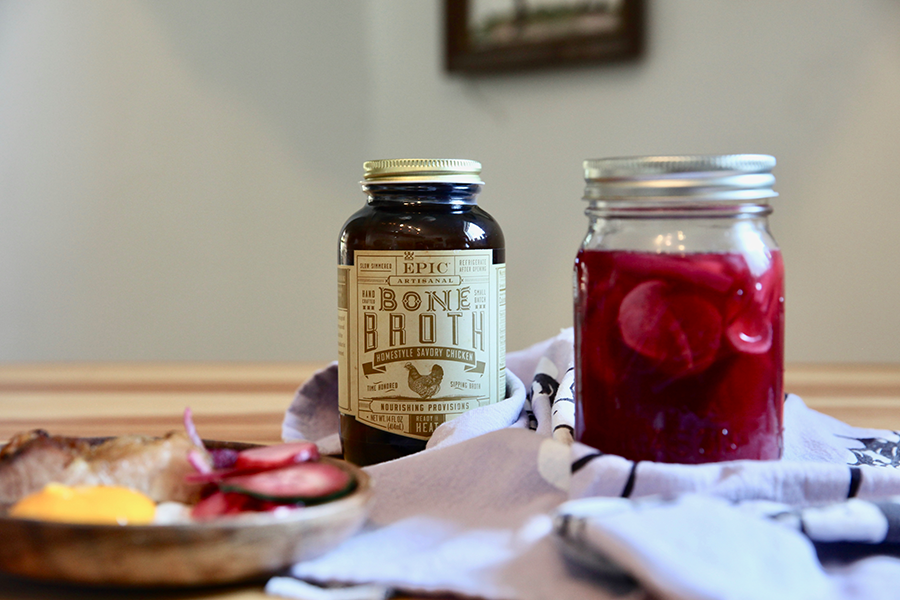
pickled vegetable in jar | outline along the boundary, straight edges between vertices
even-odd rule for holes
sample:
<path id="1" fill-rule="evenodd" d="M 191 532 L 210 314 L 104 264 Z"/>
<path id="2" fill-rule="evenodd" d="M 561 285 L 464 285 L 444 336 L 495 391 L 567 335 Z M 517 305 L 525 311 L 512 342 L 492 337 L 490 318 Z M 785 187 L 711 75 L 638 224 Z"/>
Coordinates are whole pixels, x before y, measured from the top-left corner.
<path id="1" fill-rule="evenodd" d="M 768 228 L 775 159 L 764 155 L 621 157 L 585 161 L 587 214 L 591 223 L 575 263 L 576 438 L 602 451 L 635 460 L 696 463 L 742 459 L 779 459 L 782 452 L 784 302 L 784 269 L 782 256 Z"/>
<path id="2" fill-rule="evenodd" d="M 391 159 L 366 162 L 363 186 L 368 203 L 348 219 L 339 237 L 339 399 L 341 440 L 345 459 L 360 465 L 379 463 L 423 450 L 437 426 L 474 408 L 505 399 L 505 241 L 499 224 L 476 203 L 482 187 L 481 166 L 477 161 L 453 159 Z"/>

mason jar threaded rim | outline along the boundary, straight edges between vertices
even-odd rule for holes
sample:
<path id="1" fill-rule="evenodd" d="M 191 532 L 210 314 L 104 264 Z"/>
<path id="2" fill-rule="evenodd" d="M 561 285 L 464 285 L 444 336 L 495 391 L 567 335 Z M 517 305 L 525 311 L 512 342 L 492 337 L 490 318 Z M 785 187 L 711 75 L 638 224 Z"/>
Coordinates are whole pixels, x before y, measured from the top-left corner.
<path id="1" fill-rule="evenodd" d="M 636 205 L 650 202 L 665 205 L 671 203 L 745 203 L 765 205 L 767 199 L 779 195 L 772 189 L 776 178 L 771 172 L 777 162 L 773 156 L 760 154 L 731 154 L 727 155 L 669 155 L 618 157 L 585 160 L 583 164 L 586 185 L 583 199 L 591 202 L 612 205 L 622 202 Z"/>

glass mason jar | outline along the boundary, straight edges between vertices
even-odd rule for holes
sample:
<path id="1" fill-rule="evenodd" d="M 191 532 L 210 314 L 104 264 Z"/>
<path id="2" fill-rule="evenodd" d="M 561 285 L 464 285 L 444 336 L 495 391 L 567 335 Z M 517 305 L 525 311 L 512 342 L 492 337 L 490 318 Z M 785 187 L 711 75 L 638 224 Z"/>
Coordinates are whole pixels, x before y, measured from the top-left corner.
<path id="1" fill-rule="evenodd" d="M 695 463 L 742 459 L 779 459 L 782 453 L 784 274 L 782 256 L 768 228 L 775 158 L 763 155 L 724 155 L 720 156 L 656 156 L 586 160 L 584 165 L 589 228 L 575 262 L 576 439 L 602 451 L 635 460 Z"/>
<path id="2" fill-rule="evenodd" d="M 480 162 L 454 159 L 397 159 L 365 162 L 363 187 L 368 203 L 346 221 L 339 240 L 339 387 L 340 433 L 345 458 L 359 465 L 379 463 L 423 450 L 436 426 L 473 408 L 497 402 L 505 398 L 505 240 L 499 224 L 476 203 L 482 187 Z"/>

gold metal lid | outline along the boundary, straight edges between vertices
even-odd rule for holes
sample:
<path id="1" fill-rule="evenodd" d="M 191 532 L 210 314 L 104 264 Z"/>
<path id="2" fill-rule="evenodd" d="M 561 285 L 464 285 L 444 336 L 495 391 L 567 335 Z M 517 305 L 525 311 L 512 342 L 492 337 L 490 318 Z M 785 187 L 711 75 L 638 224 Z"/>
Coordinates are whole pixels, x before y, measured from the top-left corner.
<path id="1" fill-rule="evenodd" d="M 368 161 L 364 163 L 364 173 L 365 183 L 422 182 L 443 182 L 477 184 L 484 184 L 480 177 L 482 166 L 480 162 L 464 159 L 388 159 Z"/>

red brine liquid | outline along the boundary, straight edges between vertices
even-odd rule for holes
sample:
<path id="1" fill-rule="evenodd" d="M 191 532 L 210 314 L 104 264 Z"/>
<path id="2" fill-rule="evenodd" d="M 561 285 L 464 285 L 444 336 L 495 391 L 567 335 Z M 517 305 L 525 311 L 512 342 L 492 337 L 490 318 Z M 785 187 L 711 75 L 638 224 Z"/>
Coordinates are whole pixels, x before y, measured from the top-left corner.
<path id="1" fill-rule="evenodd" d="M 742 459 L 779 459 L 782 451 L 784 275 L 782 256 L 776 249 L 752 257 L 750 263 L 739 253 L 660 254 L 628 251 L 582 250 L 577 257 L 576 338 L 577 374 L 576 439 L 599 450 L 631 459 L 662 462 L 697 463 Z"/>

